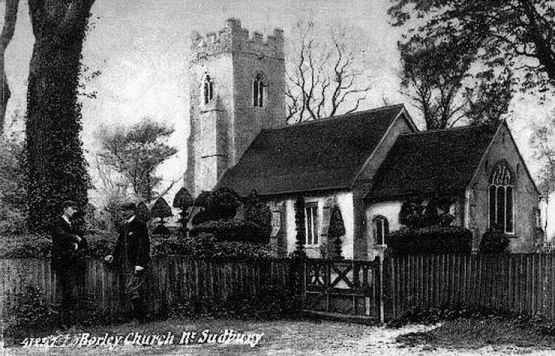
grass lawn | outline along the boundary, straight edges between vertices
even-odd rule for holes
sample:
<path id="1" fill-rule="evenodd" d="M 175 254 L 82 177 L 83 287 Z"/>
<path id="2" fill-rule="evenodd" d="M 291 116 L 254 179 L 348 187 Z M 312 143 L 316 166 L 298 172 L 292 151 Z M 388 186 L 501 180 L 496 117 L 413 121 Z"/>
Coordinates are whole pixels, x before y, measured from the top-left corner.
<path id="1" fill-rule="evenodd" d="M 457 349 L 474 350 L 490 346 L 498 348 L 531 348 L 535 351 L 544 351 L 555 354 L 555 336 L 543 335 L 533 328 L 520 325 L 513 320 L 496 318 L 488 319 L 474 319 L 463 318 L 444 322 L 442 325 L 429 331 L 404 334 L 395 339 L 408 347 L 423 346 L 428 350 L 438 349 Z"/>

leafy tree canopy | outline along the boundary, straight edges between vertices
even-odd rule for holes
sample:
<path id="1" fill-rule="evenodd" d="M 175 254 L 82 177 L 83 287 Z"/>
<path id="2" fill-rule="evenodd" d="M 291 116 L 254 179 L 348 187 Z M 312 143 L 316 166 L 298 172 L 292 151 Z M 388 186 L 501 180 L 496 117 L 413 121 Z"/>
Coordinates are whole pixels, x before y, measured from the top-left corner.
<path id="1" fill-rule="evenodd" d="M 160 164 L 177 152 L 176 148 L 169 146 L 166 142 L 175 130 L 150 118 L 144 118 L 141 122 L 129 128 L 119 126 L 114 129 L 103 127 L 97 133 L 101 146 L 99 157 L 101 162 L 123 176 L 136 195 L 149 202 L 156 198 L 158 194 L 155 190 L 163 179 L 155 173 Z"/>
<path id="2" fill-rule="evenodd" d="M 394 26 L 409 25 L 408 39 L 417 36 L 430 39 L 440 40 L 451 45 L 466 43 L 473 48 L 473 62 L 482 64 L 482 71 L 509 67 L 520 72 L 519 78 L 522 90 L 537 88 L 541 93 L 552 87 L 555 79 L 555 8 L 552 1 L 543 0 L 393 0 L 394 5 L 388 11 L 394 20 Z"/>

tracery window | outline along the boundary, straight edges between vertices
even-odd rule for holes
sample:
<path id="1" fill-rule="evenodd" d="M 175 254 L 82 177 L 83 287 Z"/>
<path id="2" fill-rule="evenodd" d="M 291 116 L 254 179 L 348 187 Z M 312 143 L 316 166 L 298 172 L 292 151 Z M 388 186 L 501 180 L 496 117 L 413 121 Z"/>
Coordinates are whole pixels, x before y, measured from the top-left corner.
<path id="1" fill-rule="evenodd" d="M 505 233 L 511 234 L 514 233 L 514 221 L 513 217 L 514 211 L 514 201 L 513 197 L 514 193 L 514 175 L 510 166 L 506 161 L 501 161 L 496 164 L 493 171 L 490 179 L 489 192 L 489 224 L 490 228 L 496 227 Z"/>

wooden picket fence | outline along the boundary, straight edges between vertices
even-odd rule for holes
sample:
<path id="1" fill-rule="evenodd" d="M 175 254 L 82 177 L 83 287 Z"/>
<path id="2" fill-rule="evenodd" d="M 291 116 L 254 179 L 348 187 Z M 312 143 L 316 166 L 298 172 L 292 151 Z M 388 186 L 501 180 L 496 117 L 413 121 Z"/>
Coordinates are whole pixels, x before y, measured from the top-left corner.
<path id="1" fill-rule="evenodd" d="M 471 305 L 492 308 L 530 315 L 537 315 L 555 321 L 555 254 L 504 254 L 502 255 L 426 255 L 394 257 L 384 260 L 384 299 L 386 319 L 394 319 L 413 307 L 430 308 Z"/>
<path id="2" fill-rule="evenodd" d="M 555 321 L 555 254 L 506 254 L 502 255 L 413 255 L 387 258 L 382 262 L 309 260 L 299 265 L 288 259 L 275 259 L 253 262 L 226 260 L 204 260 L 181 257 L 155 258 L 148 276 L 148 307 L 155 315 L 183 302 L 194 300 L 224 300 L 235 295 L 257 296 L 265 286 L 272 285 L 279 289 L 299 285 L 298 293 L 304 296 L 304 309 L 359 316 L 388 321 L 400 316 L 414 307 L 427 308 L 453 307 L 469 305 L 500 309 L 528 315 L 538 315 Z M 11 317 L 10 310 L 18 293 L 24 293 L 28 286 L 39 288 L 45 301 L 52 303 L 59 301 L 60 293 L 48 259 L 0 259 L 0 320 L 7 320 Z M 120 315 L 126 307 L 121 299 L 121 289 L 118 276 L 99 259 L 89 259 L 83 280 L 84 292 L 95 308 L 112 317 Z"/>
<path id="3" fill-rule="evenodd" d="M 151 313 L 158 314 L 169 308 L 185 301 L 214 300 L 225 300 L 232 296 L 257 296 L 264 286 L 272 285 L 278 288 L 284 288 L 293 285 L 296 273 L 290 261 L 283 259 L 243 262 L 231 260 L 206 260 L 181 257 L 154 258 L 147 279 L 147 307 Z M 61 292 L 54 273 L 51 269 L 49 259 L 0 259 L 0 320 L 9 320 L 12 315 L 17 296 L 26 292 L 28 286 L 40 289 L 44 301 L 51 303 L 60 302 Z M 121 297 L 121 288 L 117 272 L 108 267 L 101 259 L 88 259 L 86 265 L 86 271 L 83 277 L 83 295 L 89 300 L 90 306 L 100 311 L 105 315 L 112 317 L 120 315 L 129 307 Z"/>

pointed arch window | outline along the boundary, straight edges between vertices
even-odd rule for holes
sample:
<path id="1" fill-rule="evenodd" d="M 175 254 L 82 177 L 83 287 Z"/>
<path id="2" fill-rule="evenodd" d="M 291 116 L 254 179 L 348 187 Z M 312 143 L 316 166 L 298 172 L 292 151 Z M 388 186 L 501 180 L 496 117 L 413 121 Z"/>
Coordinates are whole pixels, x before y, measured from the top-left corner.
<path id="1" fill-rule="evenodd" d="M 389 233 L 389 223 L 387 219 L 383 216 L 378 216 L 373 219 L 373 226 L 374 244 L 377 245 L 385 245 L 385 239 L 386 237 Z"/>
<path id="2" fill-rule="evenodd" d="M 253 106 L 256 107 L 264 107 L 265 103 L 264 104 L 265 98 L 265 93 L 267 86 L 265 82 L 263 74 L 259 73 L 260 74 L 257 74 L 253 80 L 252 92 L 252 96 Z"/>
<path id="3" fill-rule="evenodd" d="M 514 221 L 513 217 L 514 211 L 514 174 L 509 164 L 505 161 L 501 161 L 496 164 L 490 178 L 489 191 L 489 224 L 490 228 L 496 227 L 505 233 L 512 234 L 514 233 Z"/>
<path id="4" fill-rule="evenodd" d="M 203 85 L 203 102 L 205 105 L 209 103 L 213 100 L 214 96 L 214 84 L 212 79 L 208 74 L 204 76 Z"/>

